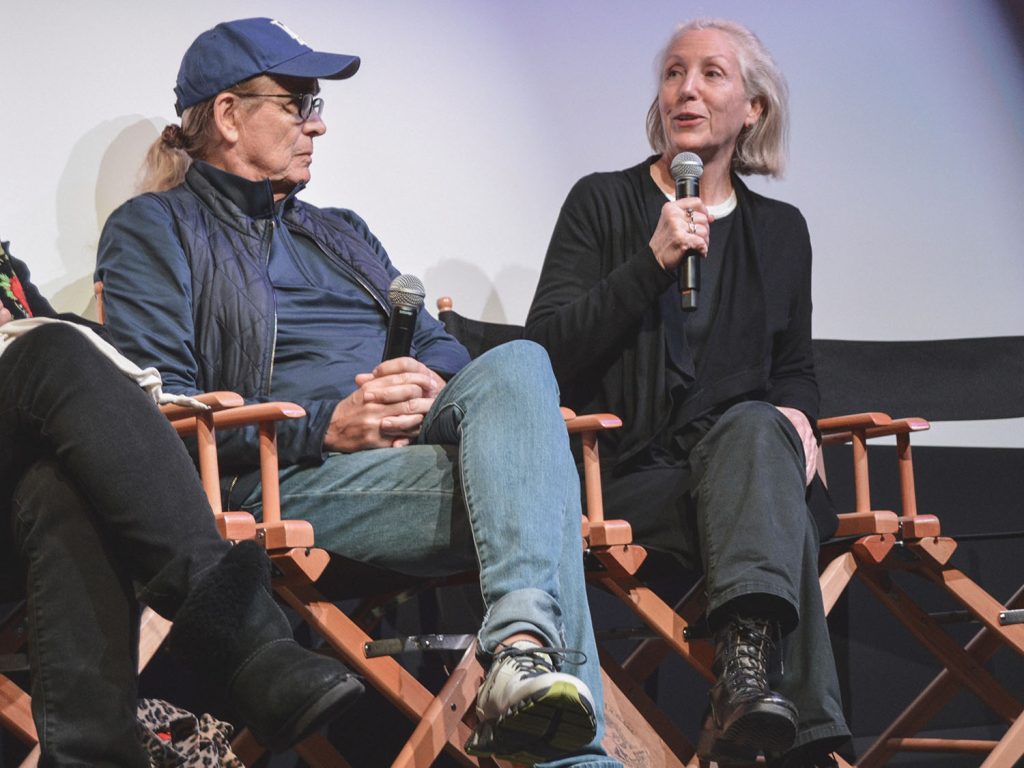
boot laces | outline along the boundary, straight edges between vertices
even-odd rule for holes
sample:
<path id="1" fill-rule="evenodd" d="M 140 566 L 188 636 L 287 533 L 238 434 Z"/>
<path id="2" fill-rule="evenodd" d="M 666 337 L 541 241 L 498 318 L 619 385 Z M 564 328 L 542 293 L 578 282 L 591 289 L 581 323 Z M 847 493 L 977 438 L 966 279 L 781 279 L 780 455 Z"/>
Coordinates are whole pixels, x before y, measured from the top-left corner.
<path id="1" fill-rule="evenodd" d="M 734 617 L 727 628 L 727 646 L 724 661 L 723 674 L 730 677 L 738 677 L 748 684 L 762 687 L 766 685 L 768 659 L 773 643 L 773 634 L 771 622 L 763 620 Z"/>

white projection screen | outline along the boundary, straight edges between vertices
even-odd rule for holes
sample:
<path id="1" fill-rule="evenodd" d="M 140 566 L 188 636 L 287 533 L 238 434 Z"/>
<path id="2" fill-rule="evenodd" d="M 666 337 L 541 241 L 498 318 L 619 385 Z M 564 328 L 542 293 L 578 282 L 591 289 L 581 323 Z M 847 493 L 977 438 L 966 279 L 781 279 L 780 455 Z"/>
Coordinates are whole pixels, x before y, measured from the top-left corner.
<path id="1" fill-rule="evenodd" d="M 112 209 L 131 195 L 144 150 L 174 114 L 172 88 L 181 55 L 196 34 L 222 20 L 257 15 L 278 17 L 318 49 L 360 54 L 363 69 L 350 81 L 324 83 L 326 135 L 317 142 L 312 182 L 302 196 L 313 203 L 354 208 L 366 219 L 399 267 L 424 279 L 429 303 L 447 293 L 467 316 L 512 323 L 524 322 L 555 217 L 569 187 L 585 173 L 628 167 L 649 154 L 642 125 L 654 90 L 653 58 L 676 24 L 694 16 L 732 17 L 754 29 L 777 58 L 790 84 L 792 121 L 789 170 L 782 181 L 751 180 L 757 190 L 800 206 L 809 223 L 815 255 L 815 336 L 832 338 L 917 339 L 1024 334 L 1024 12 L 1018 0 L 861 0 L 855 3 L 741 0 L 624 3 L 605 0 L 457 0 L 369 2 L 311 0 L 301 3 L 225 0 L 142 3 L 102 0 L 78 4 L 42 0 L 6 4 L 0 92 L 3 113 L 1 235 L 32 268 L 35 281 L 61 310 L 89 313 L 95 250 L 102 224 Z M 922 443 L 1024 447 L 1024 422 L 947 424 L 921 439 Z"/>

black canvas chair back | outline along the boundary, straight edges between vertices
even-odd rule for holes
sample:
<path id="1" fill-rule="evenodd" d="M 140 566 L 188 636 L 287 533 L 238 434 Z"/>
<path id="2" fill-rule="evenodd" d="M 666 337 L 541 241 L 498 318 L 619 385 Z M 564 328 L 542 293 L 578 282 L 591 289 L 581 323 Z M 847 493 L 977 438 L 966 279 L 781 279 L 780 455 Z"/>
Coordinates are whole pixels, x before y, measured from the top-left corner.
<path id="1" fill-rule="evenodd" d="M 856 765 L 871 768 L 888 764 L 901 749 L 972 752 L 985 768 L 1011 768 L 1024 758 L 1024 719 L 1020 718 L 1024 687 L 1024 641 L 1019 624 L 1024 598 L 1019 569 L 1007 566 L 1018 555 L 1024 527 L 1022 465 L 1024 448 L 971 448 L 919 445 L 914 448 L 913 475 L 920 513 L 942 519 L 942 535 L 915 535 L 902 520 L 897 545 L 879 569 L 861 568 L 858 572 L 871 591 L 909 630 L 917 643 L 907 644 L 901 633 L 890 633 L 885 618 L 855 591 L 849 595 L 848 679 L 845 694 L 856 735 L 878 734 Z M 1024 417 L 1024 335 L 927 341 L 876 341 L 814 340 L 814 348 L 823 415 L 880 411 L 895 417 L 920 417 L 937 423 L 934 428 L 941 437 L 942 422 L 1003 420 Z M 900 498 L 900 480 L 891 468 L 903 451 L 883 444 L 870 448 L 872 494 L 885 501 Z M 901 570 L 913 571 L 957 600 L 966 610 L 935 612 L 934 590 L 896 578 Z M 893 690 L 925 690 L 893 721 Z M 830 487 L 837 498 L 852 495 L 852 488 L 842 488 L 844 473 L 830 471 Z M 939 675 L 920 665 L 922 645 L 941 661 Z M 990 428 L 997 441 L 1011 428 L 994 421 Z M 958 623 L 967 619 L 977 619 L 982 628 L 971 638 L 969 626 Z M 976 699 L 956 695 L 968 689 L 988 706 L 979 710 Z M 878 700 L 879 680 L 885 680 L 886 700 Z M 963 728 L 971 723 L 973 741 L 964 741 Z M 946 554 L 929 561 L 929 552 Z"/>
<path id="2" fill-rule="evenodd" d="M 466 318 L 451 308 L 452 303 L 450 298 L 444 297 L 438 300 L 438 319 L 444 324 L 446 331 L 460 341 L 474 358 L 495 347 L 507 342 L 523 338 L 524 330 L 522 325 L 504 324 Z"/>
<path id="3" fill-rule="evenodd" d="M 915 415 L 933 421 L 980 420 L 1024 417 L 1024 335 L 920 341 L 874 341 L 815 339 L 814 350 L 823 416 L 880 410 L 893 416 Z"/>

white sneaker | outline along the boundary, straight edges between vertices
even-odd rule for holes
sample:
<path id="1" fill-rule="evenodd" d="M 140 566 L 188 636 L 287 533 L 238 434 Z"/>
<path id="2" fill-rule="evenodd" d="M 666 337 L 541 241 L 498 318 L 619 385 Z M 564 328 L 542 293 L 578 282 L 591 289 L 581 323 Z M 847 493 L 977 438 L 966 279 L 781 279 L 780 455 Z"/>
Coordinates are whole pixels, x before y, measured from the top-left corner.
<path id="1" fill-rule="evenodd" d="M 467 752 L 477 755 L 491 755 L 529 765 L 574 753 L 592 741 L 597 733 L 593 696 L 587 686 L 574 676 L 556 671 L 552 656 L 565 653 L 565 649 L 545 648 L 528 641 L 519 641 L 496 654 L 478 694 L 476 710 L 480 722 L 466 746 Z"/>

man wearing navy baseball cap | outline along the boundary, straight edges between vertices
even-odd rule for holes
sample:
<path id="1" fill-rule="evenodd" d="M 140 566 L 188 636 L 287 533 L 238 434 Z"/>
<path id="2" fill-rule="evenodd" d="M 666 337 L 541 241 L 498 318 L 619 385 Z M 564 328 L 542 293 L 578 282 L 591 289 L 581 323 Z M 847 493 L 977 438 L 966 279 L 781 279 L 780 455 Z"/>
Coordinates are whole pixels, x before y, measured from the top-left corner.
<path id="1" fill-rule="evenodd" d="M 344 79 L 355 74 L 361 62 L 357 56 L 316 52 L 284 24 L 276 20 L 264 18 L 253 18 L 222 23 L 203 33 L 194 41 L 183 58 L 175 87 L 176 113 L 180 117 L 184 110 L 258 74 L 281 75 L 301 78 Z"/>
<path id="2" fill-rule="evenodd" d="M 525 340 L 503 345 L 471 362 L 465 349 L 427 312 L 419 311 L 408 354 L 381 362 L 391 310 L 388 288 L 400 274 L 365 222 L 349 209 L 316 207 L 297 198 L 310 177 L 314 141 L 326 132 L 319 80 L 350 78 L 361 63 L 356 56 L 317 52 L 279 21 L 261 18 L 225 22 L 200 35 L 184 55 L 174 91 L 181 124 L 167 127 L 148 155 L 143 193 L 112 213 L 101 238 L 96 277 L 103 281 L 108 331 L 126 357 L 161 370 L 166 392 L 186 393 L 228 388 L 252 400 L 280 399 L 301 403 L 307 416 L 278 426 L 283 514 L 313 522 L 319 546 L 348 558 L 418 577 L 477 570 L 486 613 L 478 634 L 479 653 L 488 670 L 476 702 L 480 723 L 467 745 L 468 751 L 529 764 L 622 768 L 602 750 L 603 710 L 599 663 L 587 604 L 581 557 L 579 480 L 568 445 L 556 384 L 544 349 Z M 238 430 L 222 441 L 221 464 L 228 507 L 261 512 L 257 434 Z"/>

